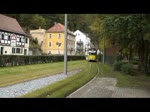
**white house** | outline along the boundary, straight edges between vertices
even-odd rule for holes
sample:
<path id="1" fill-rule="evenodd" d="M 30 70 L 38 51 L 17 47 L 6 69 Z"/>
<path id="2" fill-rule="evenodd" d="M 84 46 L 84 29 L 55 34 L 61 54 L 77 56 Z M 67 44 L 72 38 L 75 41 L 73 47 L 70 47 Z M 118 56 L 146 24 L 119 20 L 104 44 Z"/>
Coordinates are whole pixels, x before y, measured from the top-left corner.
<path id="1" fill-rule="evenodd" d="M 75 37 L 76 35 L 75 40 L 75 50 L 76 54 L 82 54 L 87 55 L 88 52 L 87 52 L 90 47 L 90 37 L 89 39 L 88 34 L 84 33 L 79 30 L 76 30 L 74 33 Z"/>
<path id="2" fill-rule="evenodd" d="M 29 39 L 27 35 L 23 30 L 19 24 L 16 19 L 0 14 L 0 55 L 28 55 L 29 49 Z"/>

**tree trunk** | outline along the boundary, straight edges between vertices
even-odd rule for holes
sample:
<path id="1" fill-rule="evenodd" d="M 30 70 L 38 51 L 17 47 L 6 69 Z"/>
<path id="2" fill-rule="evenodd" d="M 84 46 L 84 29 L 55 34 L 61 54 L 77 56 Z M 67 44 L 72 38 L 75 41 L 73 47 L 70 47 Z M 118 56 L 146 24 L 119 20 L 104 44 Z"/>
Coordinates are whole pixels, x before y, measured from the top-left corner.
<path id="1" fill-rule="evenodd" d="M 131 62 L 133 58 L 133 54 L 132 56 L 133 52 L 132 54 L 133 49 L 132 51 L 132 45 L 130 45 L 129 50 L 129 62 Z"/>
<path id="2" fill-rule="evenodd" d="M 145 44 L 145 50 L 144 63 L 144 73 L 147 74 L 148 74 L 148 41 L 146 39 Z"/>
<path id="3" fill-rule="evenodd" d="M 139 62 L 139 66 L 138 67 L 139 71 L 144 71 L 144 61 L 145 47 L 144 42 L 143 37 L 139 43 L 141 43 L 138 45 L 140 45 L 139 49 L 140 53 L 139 51 L 140 56 L 138 57 L 140 57 Z"/>

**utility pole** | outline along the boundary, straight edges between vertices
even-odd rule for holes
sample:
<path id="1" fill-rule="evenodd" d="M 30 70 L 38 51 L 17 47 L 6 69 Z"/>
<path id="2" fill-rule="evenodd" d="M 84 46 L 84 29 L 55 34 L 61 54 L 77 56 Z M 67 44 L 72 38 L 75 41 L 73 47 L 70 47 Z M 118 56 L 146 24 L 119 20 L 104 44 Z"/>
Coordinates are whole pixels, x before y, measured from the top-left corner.
<path id="1" fill-rule="evenodd" d="M 65 31 L 64 44 L 64 75 L 67 75 L 67 14 L 65 14 Z"/>

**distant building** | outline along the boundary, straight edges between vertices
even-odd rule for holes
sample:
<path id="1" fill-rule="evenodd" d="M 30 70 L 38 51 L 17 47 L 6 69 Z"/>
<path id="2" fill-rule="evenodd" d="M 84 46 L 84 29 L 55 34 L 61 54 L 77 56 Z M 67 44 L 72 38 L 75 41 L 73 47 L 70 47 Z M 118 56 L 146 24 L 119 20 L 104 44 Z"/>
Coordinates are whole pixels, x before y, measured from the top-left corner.
<path id="1" fill-rule="evenodd" d="M 88 34 L 84 33 L 79 30 L 76 30 L 74 33 L 75 37 L 76 35 L 75 40 L 75 50 L 76 54 L 82 54 L 87 55 L 88 51 L 89 47 L 90 49 L 90 42 L 91 44 L 90 39 L 88 36 Z"/>
<path id="2" fill-rule="evenodd" d="M 48 29 L 46 32 L 45 44 L 44 53 L 51 54 L 62 54 L 63 56 L 64 52 L 64 44 L 65 30 L 65 26 L 60 23 L 55 23 L 55 25 Z M 75 55 L 75 36 L 68 28 L 67 30 L 67 54 L 70 55 Z"/>
<path id="3" fill-rule="evenodd" d="M 39 29 L 34 30 L 30 30 L 30 33 L 32 37 L 33 38 L 38 40 L 38 44 L 43 52 L 44 50 L 45 52 L 45 40 L 46 34 L 46 30 L 44 29 L 39 28 Z"/>
<path id="4" fill-rule="evenodd" d="M 29 49 L 29 37 L 28 39 L 27 35 L 23 30 L 19 24 L 16 19 L 0 14 L 0 55 L 28 55 Z"/>
<path id="5" fill-rule="evenodd" d="M 38 45 L 39 44 L 41 48 L 43 53 L 48 54 L 62 54 L 63 56 L 64 52 L 64 46 L 65 26 L 59 23 L 54 23 L 56 24 L 47 30 L 43 29 L 41 29 L 31 30 L 30 32 L 31 36 L 35 39 L 36 37 L 38 41 Z M 69 30 L 67 30 L 68 34 L 67 39 L 67 54 L 70 55 L 74 55 L 75 53 L 75 35 Z"/>

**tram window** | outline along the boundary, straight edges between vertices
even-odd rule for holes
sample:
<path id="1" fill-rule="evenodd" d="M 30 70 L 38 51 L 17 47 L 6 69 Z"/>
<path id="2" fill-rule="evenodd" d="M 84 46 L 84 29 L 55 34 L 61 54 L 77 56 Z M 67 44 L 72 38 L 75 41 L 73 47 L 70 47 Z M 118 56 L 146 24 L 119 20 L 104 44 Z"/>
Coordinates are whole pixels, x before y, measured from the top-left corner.
<path id="1" fill-rule="evenodd" d="M 91 55 L 95 55 L 97 53 L 88 53 Z"/>

